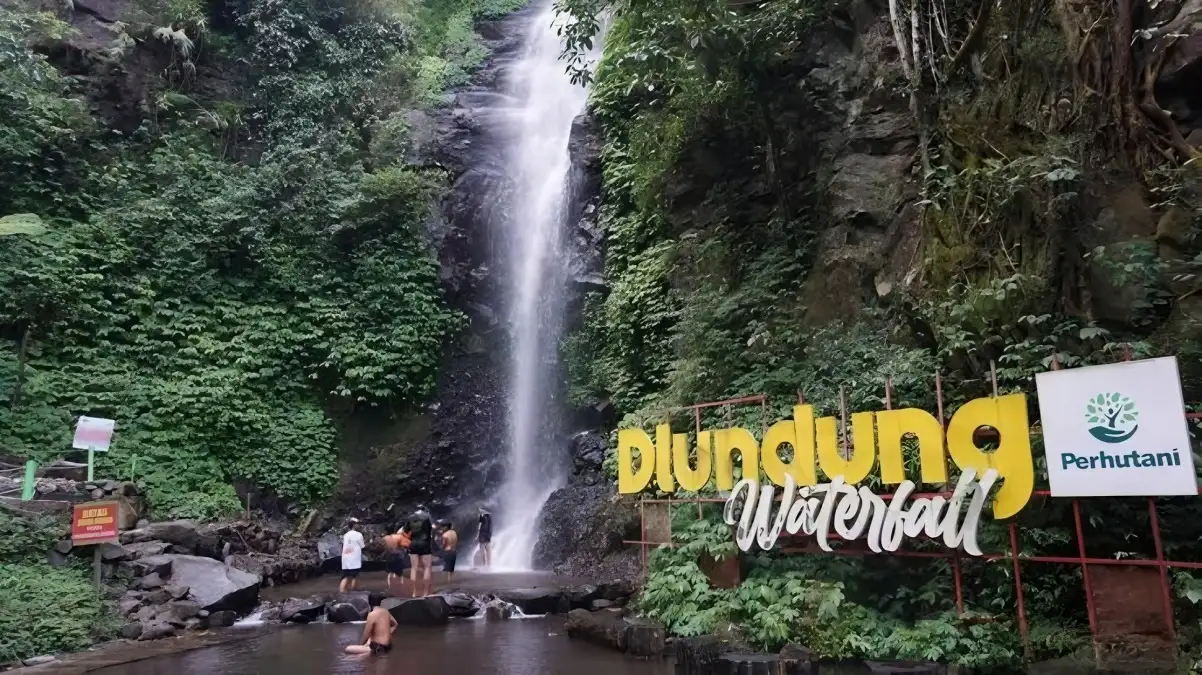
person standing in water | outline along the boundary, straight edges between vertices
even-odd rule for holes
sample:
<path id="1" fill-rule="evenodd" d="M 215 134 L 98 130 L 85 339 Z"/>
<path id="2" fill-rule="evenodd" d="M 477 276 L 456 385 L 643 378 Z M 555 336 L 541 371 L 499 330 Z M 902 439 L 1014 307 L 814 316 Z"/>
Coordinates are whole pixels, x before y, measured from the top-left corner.
<path id="1" fill-rule="evenodd" d="M 362 564 L 362 551 L 365 546 L 363 535 L 357 530 L 359 521 L 352 517 L 349 521 L 349 530 L 343 535 L 342 564 L 342 575 L 340 583 L 340 592 L 352 591 L 357 589 L 357 580 Z"/>
<path id="2" fill-rule="evenodd" d="M 409 550 L 411 566 L 411 579 L 413 586 L 413 597 L 424 597 L 432 592 L 431 570 L 433 546 L 433 525 L 429 514 L 423 509 L 419 509 L 410 522 L 409 527 L 411 538 Z"/>
<path id="3" fill-rule="evenodd" d="M 362 655 L 383 655 L 391 650 L 391 639 L 397 628 L 398 624 L 389 611 L 380 606 L 384 598 L 383 594 L 374 591 L 368 595 L 368 602 L 371 609 L 366 618 L 362 639 L 362 643 L 347 646 L 344 651 L 349 654 Z"/>
<path id="4" fill-rule="evenodd" d="M 449 520 L 444 520 L 442 523 L 442 530 L 441 537 L 443 552 L 443 569 L 447 574 L 446 579 L 449 584 L 454 575 L 457 555 L 458 536 Z"/>
<path id="5" fill-rule="evenodd" d="M 489 567 L 491 563 L 492 516 L 484 507 L 480 507 L 479 512 L 478 542 L 483 555 L 483 567 Z"/>
<path id="6" fill-rule="evenodd" d="M 405 577 L 409 565 L 408 550 L 410 542 L 408 535 L 403 528 L 395 534 L 384 537 L 386 546 L 388 550 L 387 567 L 387 589 L 391 591 L 393 580 L 398 580 L 401 594 L 405 593 Z"/>

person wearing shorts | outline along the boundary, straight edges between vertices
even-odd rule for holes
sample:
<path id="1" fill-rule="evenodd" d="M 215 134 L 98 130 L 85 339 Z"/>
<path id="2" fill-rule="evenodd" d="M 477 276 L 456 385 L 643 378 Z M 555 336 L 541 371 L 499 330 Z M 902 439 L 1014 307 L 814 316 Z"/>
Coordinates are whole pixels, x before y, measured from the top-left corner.
<path id="1" fill-rule="evenodd" d="M 411 520 L 408 528 L 411 536 L 409 551 L 411 580 L 413 585 L 413 597 L 425 597 L 432 592 L 431 570 L 433 546 L 433 524 L 429 514 L 424 509 L 420 509 Z"/>
<path id="2" fill-rule="evenodd" d="M 362 566 L 362 551 L 365 546 L 363 536 L 358 530 L 358 520 L 352 517 L 349 522 L 349 528 L 343 537 L 342 564 L 342 572 L 339 592 L 353 591 L 357 589 L 357 578 Z"/>
<path id="3" fill-rule="evenodd" d="M 490 566 L 491 562 L 491 546 L 492 524 L 492 518 L 490 513 L 481 506 L 479 510 L 478 537 L 478 543 L 483 554 L 483 558 L 482 562 L 484 567 Z"/>
<path id="4" fill-rule="evenodd" d="M 366 618 L 361 643 L 347 646 L 345 650 L 347 654 L 381 656 L 391 651 L 391 639 L 397 628 L 398 624 L 387 609 L 382 608 L 381 604 L 384 598 L 383 594 L 377 592 L 369 593 L 368 600 L 370 610 Z"/>
<path id="5" fill-rule="evenodd" d="M 388 535 L 384 538 L 387 551 L 386 568 L 388 573 L 386 581 L 387 589 L 391 590 L 394 579 L 399 581 L 401 594 L 404 594 L 406 573 L 409 567 L 408 546 L 408 537 L 399 532 L 393 535 Z"/>
<path id="6" fill-rule="evenodd" d="M 457 554 L 458 536 L 454 529 L 451 521 L 442 521 L 442 530 L 440 538 L 442 543 L 443 551 L 442 555 L 443 559 L 443 569 L 447 576 L 446 578 L 448 583 L 452 580 L 455 569 Z"/>

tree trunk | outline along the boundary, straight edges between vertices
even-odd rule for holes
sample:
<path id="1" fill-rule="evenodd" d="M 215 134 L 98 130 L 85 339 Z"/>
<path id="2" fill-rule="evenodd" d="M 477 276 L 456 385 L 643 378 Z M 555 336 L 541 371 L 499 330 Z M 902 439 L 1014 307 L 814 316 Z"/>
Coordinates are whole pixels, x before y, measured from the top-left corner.
<path id="1" fill-rule="evenodd" d="M 27 324 L 23 333 L 18 352 L 18 365 L 17 376 L 12 395 L 10 408 L 14 409 L 19 405 L 25 379 L 27 360 L 28 345 L 31 337 L 32 328 L 32 324 Z"/>

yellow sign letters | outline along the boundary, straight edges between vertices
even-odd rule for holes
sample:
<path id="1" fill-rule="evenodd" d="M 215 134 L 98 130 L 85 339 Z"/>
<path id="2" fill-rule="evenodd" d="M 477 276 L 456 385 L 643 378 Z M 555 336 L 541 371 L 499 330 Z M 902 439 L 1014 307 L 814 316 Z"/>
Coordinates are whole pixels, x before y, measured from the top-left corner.
<path id="1" fill-rule="evenodd" d="M 734 460 L 736 451 L 741 459 L 742 477 L 758 480 L 761 472 L 776 485 L 784 486 L 787 473 L 799 487 L 818 484 L 817 468 L 829 478 L 841 477 L 848 485 L 863 481 L 879 462 L 880 477 L 886 485 L 897 485 L 906 480 L 901 441 L 907 434 L 916 437 L 919 449 L 921 484 L 943 484 L 948 480 L 944 448 L 961 471 L 972 469 L 979 475 L 992 468 L 1003 481 L 993 506 L 994 518 L 1007 518 L 1017 514 L 1028 502 L 1035 482 L 1029 435 L 1026 396 L 1018 394 L 972 400 L 955 412 L 945 432 L 933 415 L 920 409 L 902 409 L 851 414 L 851 456 L 845 460 L 841 454 L 835 417 L 814 418 L 812 405 L 795 405 L 793 419 L 779 421 L 766 430 L 761 443 L 745 428 L 702 430 L 697 439 L 695 466 L 691 465 L 687 433 L 672 434 L 668 424 L 657 426 L 654 444 L 646 432 L 637 428 L 621 429 L 618 434 L 618 480 L 620 493 L 636 493 L 646 488 L 654 475 L 658 489 L 672 494 L 678 485 L 687 491 L 698 491 L 714 480 L 719 490 L 731 490 L 734 485 Z M 993 427 L 1001 438 L 997 449 L 986 453 L 975 445 L 973 435 L 980 427 Z M 786 463 L 778 452 L 784 444 L 793 447 L 793 459 Z"/>

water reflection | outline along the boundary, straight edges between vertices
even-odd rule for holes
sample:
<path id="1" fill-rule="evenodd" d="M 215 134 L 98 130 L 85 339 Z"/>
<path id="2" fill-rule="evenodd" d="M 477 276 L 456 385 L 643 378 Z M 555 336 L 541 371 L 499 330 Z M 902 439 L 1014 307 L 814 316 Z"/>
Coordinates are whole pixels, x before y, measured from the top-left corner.
<path id="1" fill-rule="evenodd" d="M 316 625 L 291 627 L 246 641 L 112 667 L 95 672 L 99 675 L 256 675 L 274 673 L 297 675 L 357 674 L 380 675 L 453 672 L 465 674 L 536 675 L 669 675 L 672 669 L 664 663 L 633 660 L 607 650 L 567 639 L 562 633 L 562 619 L 544 619 L 492 623 L 481 621 L 457 621 L 440 628 L 401 628 L 389 656 L 354 661 L 341 653 L 346 645 L 359 641 L 362 625 Z"/>

